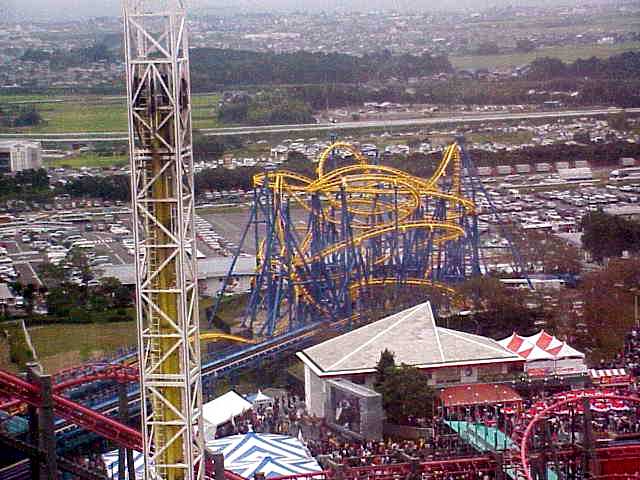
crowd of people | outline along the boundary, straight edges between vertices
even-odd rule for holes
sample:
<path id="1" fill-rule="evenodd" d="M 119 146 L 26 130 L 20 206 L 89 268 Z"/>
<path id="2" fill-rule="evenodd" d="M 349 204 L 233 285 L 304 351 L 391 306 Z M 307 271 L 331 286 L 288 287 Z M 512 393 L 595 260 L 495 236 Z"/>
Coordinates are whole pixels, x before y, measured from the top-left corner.
<path id="1" fill-rule="evenodd" d="M 306 414 L 304 400 L 300 396 L 284 392 L 254 406 L 249 410 L 217 428 L 216 437 L 252 432 L 285 434 L 301 438 L 313 456 L 317 458 L 325 468 L 354 468 L 375 466 L 392 469 L 397 465 L 476 456 L 478 451 L 462 435 L 455 432 L 447 421 L 463 421 L 470 425 L 482 425 L 503 433 L 506 440 L 502 448 L 510 448 L 519 443 L 525 428 L 535 416 L 557 402 L 581 394 L 568 391 L 556 393 L 545 391 L 531 391 L 518 404 L 492 405 L 479 405 L 460 408 L 452 412 L 441 412 L 438 418 L 430 419 L 429 428 L 430 434 L 421 439 L 409 440 L 388 437 L 381 441 L 363 440 L 348 432 L 349 428 L 337 428 L 323 419 L 313 418 Z M 595 397 L 589 400 L 592 431 L 596 439 L 605 437 L 640 438 L 640 405 L 620 400 Z M 544 427 L 533 431 L 530 444 L 532 449 L 571 444 L 585 439 L 585 402 L 577 400 L 555 410 L 553 415 L 548 416 Z M 602 363 L 601 368 L 625 368 L 630 375 L 640 375 L 640 329 L 633 329 L 626 338 L 624 349 L 611 363 Z M 413 472 L 410 476 L 397 478 L 416 480 L 493 480 L 495 473 L 489 469 L 483 470 L 470 465 L 455 472 Z M 344 400 L 339 403 L 339 414 L 335 420 L 342 425 L 351 428 L 358 407 Z M 99 455 L 82 456 L 77 462 L 96 472 L 105 472 L 104 463 Z M 115 392 L 107 390 L 89 396 L 90 401 L 97 402 Z M 626 394 L 635 386 L 618 390 L 611 387 L 608 391 L 611 396 Z M 416 421 L 415 427 L 426 427 Z"/>
<path id="2" fill-rule="evenodd" d="M 335 464 L 342 464 L 354 467 L 370 465 L 386 465 L 396 463 L 404 463 L 412 460 L 427 461 L 445 458 L 469 456 L 474 453 L 473 448 L 463 441 L 448 428 L 441 419 L 434 423 L 434 436 L 413 440 L 388 438 L 383 441 L 359 440 L 342 432 L 337 431 L 321 419 L 306 419 L 303 423 L 304 441 L 314 457 L 329 461 Z"/>
<path id="3" fill-rule="evenodd" d="M 297 436 L 300 421 L 304 413 L 304 402 L 296 395 L 286 393 L 280 396 L 276 396 L 271 400 L 256 404 L 250 409 L 225 424 L 218 426 L 216 433 L 216 438 L 239 434 L 245 434 L 250 432 L 283 434 Z"/>

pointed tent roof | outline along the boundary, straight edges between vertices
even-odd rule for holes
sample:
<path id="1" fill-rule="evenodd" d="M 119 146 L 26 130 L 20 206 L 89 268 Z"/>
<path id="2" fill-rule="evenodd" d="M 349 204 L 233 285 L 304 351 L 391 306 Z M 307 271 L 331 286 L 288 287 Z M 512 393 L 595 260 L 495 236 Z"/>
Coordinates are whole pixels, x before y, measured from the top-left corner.
<path id="1" fill-rule="evenodd" d="M 246 396 L 246 400 L 250 402 L 255 405 L 256 404 L 272 402 L 273 398 L 270 397 L 265 394 L 259 389 L 257 393 L 251 394 Z"/>
<path id="2" fill-rule="evenodd" d="M 492 339 L 436 326 L 430 303 L 426 302 L 367 325 L 299 352 L 298 357 L 318 375 L 323 376 L 341 374 L 374 372 L 381 353 L 385 348 L 394 353 L 397 365 L 403 363 L 422 368 L 504 362 L 517 362 L 523 360 L 518 355 L 511 352 Z"/>
<path id="3" fill-rule="evenodd" d="M 513 351 L 521 356 L 525 357 L 528 356 L 531 351 L 535 348 L 536 348 L 536 345 L 528 341 L 524 340 L 522 340 L 522 342 L 516 350 L 511 350 Z"/>
<path id="4" fill-rule="evenodd" d="M 283 435 L 269 434 L 262 434 L 253 432 L 243 435 L 236 435 L 206 442 L 207 450 L 223 454 L 225 459 L 225 467 L 245 478 L 252 478 L 259 472 L 264 473 L 267 478 L 290 475 L 318 472 L 322 470 L 305 446 L 296 438 Z"/>
<path id="5" fill-rule="evenodd" d="M 511 351 L 517 353 L 528 361 L 534 360 L 572 358 L 583 358 L 586 356 L 572 347 L 546 332 L 542 330 L 536 334 L 528 337 L 519 336 L 515 332 L 510 336 L 497 342 Z"/>
<path id="6" fill-rule="evenodd" d="M 543 329 L 537 333 L 529 337 L 522 337 L 524 340 L 536 345 L 544 350 L 548 350 L 560 346 L 562 342 L 552 335 L 548 333 Z"/>
<path id="7" fill-rule="evenodd" d="M 534 345 L 531 349 L 527 351 L 526 355 L 523 356 L 527 361 L 544 360 L 555 360 L 555 357 L 550 353 L 536 345 Z"/>
<path id="8" fill-rule="evenodd" d="M 524 339 L 515 332 L 513 332 L 511 336 L 497 342 L 505 348 L 513 352 L 519 352 L 520 348 L 525 341 Z"/>
<path id="9" fill-rule="evenodd" d="M 550 349 L 550 353 L 554 355 L 556 359 L 569 358 L 585 358 L 585 354 L 577 350 L 570 346 L 566 342 L 562 342 L 562 344 L 558 347 L 552 351 Z"/>
<path id="10" fill-rule="evenodd" d="M 202 406 L 202 416 L 204 421 L 209 424 L 215 426 L 220 425 L 231 420 L 231 418 L 239 415 L 252 408 L 253 406 L 250 402 L 246 400 L 239 394 L 233 390 L 230 391 L 218 397 Z"/>

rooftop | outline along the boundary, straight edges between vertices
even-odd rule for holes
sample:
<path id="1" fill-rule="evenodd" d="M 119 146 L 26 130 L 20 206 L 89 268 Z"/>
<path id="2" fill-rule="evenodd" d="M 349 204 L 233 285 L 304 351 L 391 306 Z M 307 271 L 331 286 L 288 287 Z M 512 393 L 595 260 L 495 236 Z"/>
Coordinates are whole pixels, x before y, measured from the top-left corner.
<path id="1" fill-rule="evenodd" d="M 466 406 L 484 404 L 493 404 L 521 402 L 522 398 L 510 386 L 494 384 L 476 384 L 474 385 L 460 385 L 448 387 L 444 389 L 439 393 L 439 397 L 445 407 Z"/>
<path id="2" fill-rule="evenodd" d="M 198 261 L 198 278 L 201 279 L 222 277 L 226 276 L 231 266 L 234 257 L 211 257 L 204 259 Z M 102 277 L 116 277 L 123 285 L 131 285 L 135 283 L 135 269 L 133 264 L 125 264 L 121 265 L 117 265 L 102 267 Z M 234 275 L 244 276 L 245 275 L 253 275 L 255 272 L 256 259 L 252 255 L 245 257 L 238 257 L 233 271 Z"/>
<path id="3" fill-rule="evenodd" d="M 320 376 L 355 373 L 366 373 L 374 371 L 381 353 L 385 348 L 394 353 L 397 365 L 403 363 L 421 368 L 431 368 L 490 363 L 517 362 L 522 360 L 518 355 L 509 351 L 492 339 L 436 326 L 430 302 L 426 302 L 306 349 L 296 355 Z"/>

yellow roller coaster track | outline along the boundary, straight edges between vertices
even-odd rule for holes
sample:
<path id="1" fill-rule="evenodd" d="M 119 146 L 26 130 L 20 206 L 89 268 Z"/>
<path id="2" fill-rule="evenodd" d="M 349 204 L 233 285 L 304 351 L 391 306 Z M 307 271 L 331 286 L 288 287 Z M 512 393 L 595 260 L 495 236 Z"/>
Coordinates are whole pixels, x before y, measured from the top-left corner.
<path id="1" fill-rule="evenodd" d="M 341 224 L 340 212 L 346 195 L 346 208 L 351 218 L 350 227 L 354 232 L 353 237 L 325 248 L 319 252 L 311 253 L 312 234 L 304 227 L 288 226 L 304 234 L 296 252 L 286 252 L 285 220 L 277 214 L 274 220 L 274 228 L 281 247 L 279 258 L 270 258 L 270 266 L 274 269 L 286 270 L 295 284 L 294 290 L 298 299 L 303 299 L 324 314 L 328 314 L 325 308 L 316 301 L 297 271 L 304 266 L 393 231 L 403 232 L 422 229 L 430 231 L 432 244 L 437 245 L 462 238 L 466 233 L 460 225 L 461 217 L 475 214 L 476 205 L 462 194 L 460 147 L 454 142 L 444 150 L 443 157 L 430 178 L 420 178 L 395 168 L 369 163 L 367 157 L 349 143 L 339 142 L 328 146 L 318 157 L 317 178 L 312 179 L 300 174 L 285 170 L 256 174 L 253 179 L 254 187 L 268 187 L 273 193 L 276 203 L 287 197 L 296 205 L 310 212 L 314 209 L 307 200 L 314 195 L 320 197 L 323 219 L 337 226 Z M 457 298 L 456 290 L 444 284 L 427 278 L 405 278 L 400 281 L 392 276 L 351 283 L 348 288 L 356 295 L 365 287 L 399 284 L 438 289 L 453 298 Z M 423 208 L 426 198 L 446 203 L 446 219 L 427 218 L 411 219 L 419 208 Z M 326 164 L 336 152 L 348 152 L 352 163 L 329 170 Z M 259 247 L 257 255 L 260 266 L 266 261 L 264 240 Z M 374 265 L 384 264 L 391 256 L 388 252 L 373 260 Z M 448 175 L 451 179 L 450 186 L 446 192 L 438 184 Z M 378 202 L 385 195 L 388 202 Z"/>
<path id="2" fill-rule="evenodd" d="M 200 333 L 200 341 L 230 341 L 238 343 L 253 344 L 257 343 L 255 340 L 230 334 L 214 332 L 215 333 Z"/>

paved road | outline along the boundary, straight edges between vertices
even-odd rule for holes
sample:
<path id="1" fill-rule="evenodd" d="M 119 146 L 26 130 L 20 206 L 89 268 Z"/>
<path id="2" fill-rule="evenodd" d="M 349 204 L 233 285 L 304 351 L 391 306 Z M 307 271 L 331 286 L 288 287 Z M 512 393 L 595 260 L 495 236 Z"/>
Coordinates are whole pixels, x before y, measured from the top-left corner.
<path id="1" fill-rule="evenodd" d="M 457 123 L 503 121 L 508 120 L 541 119 L 569 118 L 574 117 L 607 115 L 611 111 L 607 108 L 596 108 L 592 109 L 534 112 L 512 113 L 474 113 L 432 117 L 390 120 L 353 121 L 340 123 L 303 124 L 268 126 L 248 126 L 200 129 L 206 136 L 240 135 L 268 133 L 308 132 L 373 128 L 386 128 L 420 126 Z M 25 137 L 44 142 L 86 142 L 127 141 L 127 131 L 119 132 L 79 132 L 40 134 L 0 134 L 0 139 Z M 640 108 L 630 108 L 625 111 L 632 114 L 640 114 Z"/>
<path id="2" fill-rule="evenodd" d="M 342 130 L 347 129 L 407 127 L 412 126 L 421 126 L 454 123 L 483 122 L 528 119 L 549 119 L 574 117 L 606 115 L 611 111 L 605 107 L 598 109 L 574 110 L 516 113 L 478 114 L 462 114 L 451 116 L 420 118 L 391 120 L 353 121 L 333 124 L 329 123 L 319 124 L 263 126 L 253 127 L 229 127 L 213 129 L 201 129 L 206 136 L 219 136 L 233 134 L 237 135 L 263 133 L 281 133 L 301 131 Z M 625 109 L 627 113 L 640 113 L 640 108 Z"/>

